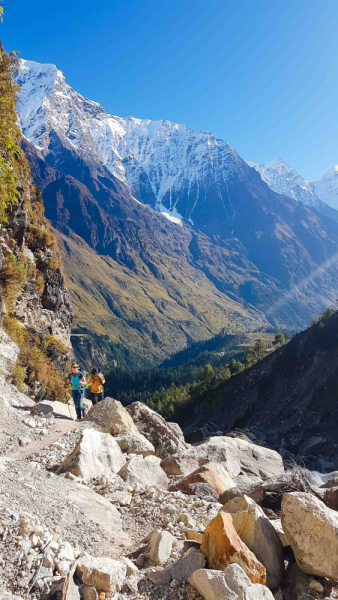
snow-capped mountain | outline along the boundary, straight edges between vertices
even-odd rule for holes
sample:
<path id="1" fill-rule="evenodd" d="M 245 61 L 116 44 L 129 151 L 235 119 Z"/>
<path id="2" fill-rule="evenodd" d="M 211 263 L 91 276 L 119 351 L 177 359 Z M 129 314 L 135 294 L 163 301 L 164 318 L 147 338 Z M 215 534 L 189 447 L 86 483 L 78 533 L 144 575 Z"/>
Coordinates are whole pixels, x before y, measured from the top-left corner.
<path id="1" fill-rule="evenodd" d="M 308 206 L 316 209 L 320 212 L 333 218 L 338 220 L 338 188 L 338 166 L 331 169 L 318 181 L 308 181 L 281 159 L 276 159 L 268 165 L 263 165 L 249 161 L 246 163 L 255 169 L 261 176 L 263 180 L 273 191 L 287 196 L 303 203 Z M 332 212 L 332 208 L 337 210 Z"/>
<path id="2" fill-rule="evenodd" d="M 50 156 L 51 140 L 57 136 L 64 147 L 77 152 L 88 163 L 102 164 L 117 178 L 128 186 L 132 196 L 141 202 L 146 203 L 165 213 L 177 222 L 182 218 L 191 223 L 196 219 L 201 221 L 207 196 L 212 190 L 227 219 L 231 222 L 233 212 L 226 188 L 228 176 L 239 158 L 230 145 L 208 132 L 194 130 L 186 126 L 164 120 L 158 121 L 143 120 L 130 117 L 126 119 L 107 114 L 100 105 L 83 97 L 72 89 L 66 82 L 62 72 L 52 65 L 44 65 L 21 59 L 18 81 L 21 88 L 19 108 L 22 132 L 39 150 L 42 157 Z M 58 167 L 57 159 L 52 166 Z"/>
<path id="3" fill-rule="evenodd" d="M 138 330 L 146 333 L 148 346 L 167 335 L 168 344 L 175 344 L 176 339 L 195 339 L 217 332 L 224 324 L 224 315 L 229 313 L 228 323 L 244 319 L 299 326 L 307 323 L 310 315 L 325 307 L 337 297 L 338 266 L 334 260 L 338 249 L 338 226 L 330 219 L 322 221 L 317 211 L 318 202 L 307 183 L 288 167 L 281 165 L 264 175 L 267 182 L 237 154 L 230 145 L 213 134 L 163 120 L 153 121 L 109 115 L 99 104 L 83 97 L 70 87 L 57 67 L 22 60 L 17 80 L 21 88 L 18 108 L 26 152 L 36 184 L 41 187 L 47 216 L 58 231 L 74 243 L 74 232 L 110 264 L 123 269 L 123 278 L 118 277 L 118 284 L 127 290 L 139 276 L 139 289 L 144 289 L 147 299 L 132 316 L 123 313 L 128 303 L 118 302 L 117 292 L 108 293 L 109 284 L 97 282 L 92 286 L 91 258 L 81 267 L 73 303 L 79 303 L 79 323 L 86 313 L 92 318 L 92 312 L 82 310 L 85 296 L 90 307 L 92 297 L 100 287 L 99 304 L 123 324 L 123 336 L 127 339 Z M 71 245 L 63 238 L 66 268 L 72 282 L 75 259 Z M 160 282 L 162 287 L 157 300 L 149 302 Z M 153 305 L 159 310 L 155 328 L 153 319 Z M 161 318 L 166 310 L 170 317 L 167 325 Z M 279 185 L 277 194 L 273 187 L 273 174 Z M 305 206 L 305 202 L 316 208 L 316 212 Z M 174 222 L 170 224 L 158 211 Z M 189 292 L 188 279 L 193 285 Z"/>
<path id="4" fill-rule="evenodd" d="M 329 170 L 320 180 L 311 182 L 312 187 L 314 191 L 321 200 L 334 209 L 338 210 L 338 164 Z"/>
<path id="5" fill-rule="evenodd" d="M 260 174 L 262 178 L 273 191 L 287 196 L 297 201 L 301 201 L 308 206 L 318 208 L 320 202 L 310 183 L 306 180 L 295 170 L 288 165 L 281 159 L 277 159 L 265 166 L 247 160 L 248 165 L 256 169 Z"/>

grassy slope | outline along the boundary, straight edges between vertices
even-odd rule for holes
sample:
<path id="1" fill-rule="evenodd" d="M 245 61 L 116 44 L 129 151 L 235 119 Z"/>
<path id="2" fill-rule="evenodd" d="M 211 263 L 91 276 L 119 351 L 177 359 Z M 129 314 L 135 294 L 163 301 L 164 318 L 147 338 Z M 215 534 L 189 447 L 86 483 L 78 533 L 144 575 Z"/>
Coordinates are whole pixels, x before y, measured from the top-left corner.
<path id="1" fill-rule="evenodd" d="M 188 342 L 208 339 L 225 327 L 230 334 L 242 331 L 244 322 L 247 326 L 254 323 L 254 317 L 238 304 L 217 290 L 201 271 L 182 261 L 171 259 L 158 264 L 160 276 L 155 277 L 150 271 L 140 270 L 136 273 L 114 261 L 111 257 L 98 255 L 80 238 L 71 231 L 68 237 L 54 229 L 62 256 L 76 319 L 75 330 L 90 330 L 100 335 L 108 335 L 112 342 L 119 343 L 147 359 L 159 361 L 185 347 Z"/>

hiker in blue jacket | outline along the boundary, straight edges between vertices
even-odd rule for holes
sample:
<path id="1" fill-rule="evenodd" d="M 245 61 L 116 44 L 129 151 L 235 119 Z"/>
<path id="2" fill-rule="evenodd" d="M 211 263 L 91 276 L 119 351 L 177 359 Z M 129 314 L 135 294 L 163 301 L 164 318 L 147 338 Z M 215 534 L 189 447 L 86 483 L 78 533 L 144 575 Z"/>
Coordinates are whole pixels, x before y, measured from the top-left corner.
<path id="1" fill-rule="evenodd" d="M 82 401 L 82 389 L 84 389 L 86 382 L 85 378 L 83 374 L 76 363 L 73 363 L 71 367 L 71 372 L 67 379 L 67 383 L 71 385 L 73 401 L 74 401 L 77 416 L 77 420 L 81 420 L 85 415 L 85 408 Z"/>

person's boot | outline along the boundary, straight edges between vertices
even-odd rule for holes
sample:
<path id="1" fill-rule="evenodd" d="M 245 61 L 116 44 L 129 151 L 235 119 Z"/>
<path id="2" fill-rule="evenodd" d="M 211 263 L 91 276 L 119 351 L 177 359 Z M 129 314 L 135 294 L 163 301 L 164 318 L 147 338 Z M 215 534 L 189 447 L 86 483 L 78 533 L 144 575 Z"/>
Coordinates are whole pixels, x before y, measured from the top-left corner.
<path id="1" fill-rule="evenodd" d="M 81 408 L 82 412 L 82 418 L 86 417 L 85 416 L 85 409 L 86 411 L 85 407 L 83 407 Z"/>

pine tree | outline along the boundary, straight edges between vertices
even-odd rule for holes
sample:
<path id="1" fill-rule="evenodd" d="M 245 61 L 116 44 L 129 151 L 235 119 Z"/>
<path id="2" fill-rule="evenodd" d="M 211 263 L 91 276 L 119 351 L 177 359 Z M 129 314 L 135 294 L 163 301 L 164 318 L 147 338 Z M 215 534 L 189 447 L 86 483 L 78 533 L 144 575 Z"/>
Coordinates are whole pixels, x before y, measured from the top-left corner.
<path id="1" fill-rule="evenodd" d="M 264 340 L 263 340 L 260 338 L 256 340 L 254 348 L 255 356 L 256 360 L 258 361 L 265 357 L 266 355 L 266 349 Z"/>

